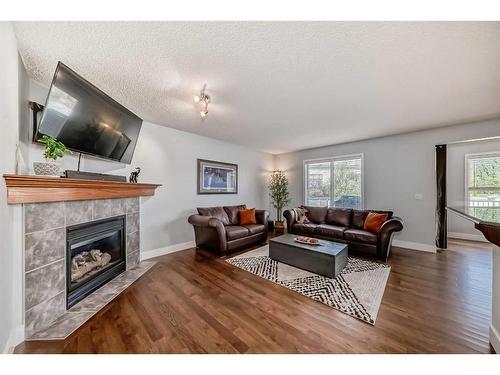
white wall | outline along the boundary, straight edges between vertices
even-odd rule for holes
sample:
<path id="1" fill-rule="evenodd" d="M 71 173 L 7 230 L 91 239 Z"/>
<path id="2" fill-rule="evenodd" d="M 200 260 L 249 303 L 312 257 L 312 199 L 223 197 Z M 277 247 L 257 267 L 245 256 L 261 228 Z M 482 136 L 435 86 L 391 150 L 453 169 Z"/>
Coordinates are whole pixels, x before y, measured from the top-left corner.
<path id="1" fill-rule="evenodd" d="M 500 152 L 500 139 L 494 140 L 487 140 L 454 144 L 448 146 L 447 153 L 447 197 L 449 205 L 458 206 L 463 206 L 465 203 L 465 177 L 465 158 L 466 154 L 483 153 Z M 481 232 L 474 228 L 470 221 L 466 220 L 459 216 L 452 214 L 448 216 L 448 226 L 449 236 L 453 237 L 466 238 L 486 241 Z"/>
<path id="2" fill-rule="evenodd" d="M 194 240 L 193 228 L 187 223 L 188 216 L 195 212 L 195 207 L 202 207 L 246 203 L 249 207 L 268 208 L 268 195 L 266 185 L 268 173 L 273 170 L 274 159 L 272 155 L 254 151 L 244 147 L 152 124 L 146 122 L 143 127 L 133 160 L 132 166 L 140 166 L 142 170 L 140 178 L 144 181 L 149 181 L 164 184 L 158 189 L 155 197 L 142 199 L 141 224 L 141 249 L 146 251 Z M 197 158 L 229 162 L 238 164 L 239 174 L 239 190 L 237 195 L 197 195 Z"/>
<path id="3" fill-rule="evenodd" d="M 18 78 L 19 60 L 16 41 L 10 23 L 6 22 L 0 22 L 0 125 L 0 148 L 1 152 L 0 163 L 0 174 L 9 173 L 15 173 L 16 159 L 16 147 L 18 136 L 19 112 L 19 91 Z M 20 254 L 20 249 L 15 247 L 19 244 L 19 239 L 15 239 L 19 223 L 16 219 L 17 212 L 15 208 L 6 204 L 6 189 L 3 180 L 0 184 L 0 312 L 0 352 L 6 351 L 14 343 L 15 328 L 19 323 L 19 315 L 15 315 L 17 310 L 14 302 L 15 294 L 19 289 L 14 268 L 17 264 L 18 257 L 15 256 Z"/>
<path id="4" fill-rule="evenodd" d="M 187 221 L 188 216 L 196 211 L 197 207 L 246 203 L 250 207 L 269 209 L 267 186 L 267 177 L 274 167 L 274 155 L 260 152 L 245 147 L 153 124 L 144 121 L 131 166 L 86 156 L 82 160 L 82 170 L 127 175 L 137 166 L 141 167 L 140 181 L 162 184 L 154 197 L 141 198 L 141 248 L 143 252 L 174 247 L 179 244 L 185 244 L 194 240 L 194 231 Z M 197 195 L 197 158 L 234 163 L 238 164 L 239 172 L 239 190 L 237 195 Z M 42 160 L 43 147 L 31 143 L 29 139 L 31 135 L 26 133 L 22 142 L 26 145 L 23 155 L 30 172 L 32 161 Z M 49 89 L 30 79 L 28 99 L 44 104 Z M 61 161 L 62 169 L 77 169 L 77 155 L 67 155 Z M 209 122 L 199 126 L 217 126 Z"/>
<path id="5" fill-rule="evenodd" d="M 364 175 L 365 209 L 388 209 L 404 219 L 405 226 L 402 232 L 396 234 L 395 239 L 400 245 L 427 250 L 434 250 L 435 211 L 435 145 L 454 141 L 495 136 L 500 135 L 500 119 L 493 120 L 391 136 L 306 150 L 276 156 L 276 167 L 285 170 L 289 178 L 292 201 L 290 206 L 296 206 L 303 203 L 303 160 L 325 157 L 364 153 Z M 415 200 L 415 194 L 423 194 L 423 200 Z"/>

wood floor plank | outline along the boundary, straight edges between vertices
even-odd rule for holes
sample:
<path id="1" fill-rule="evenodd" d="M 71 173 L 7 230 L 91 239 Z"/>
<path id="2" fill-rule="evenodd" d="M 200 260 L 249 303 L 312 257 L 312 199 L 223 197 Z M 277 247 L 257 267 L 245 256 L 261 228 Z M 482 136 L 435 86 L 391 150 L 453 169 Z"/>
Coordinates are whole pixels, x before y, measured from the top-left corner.
<path id="1" fill-rule="evenodd" d="M 491 316 L 491 248 L 486 244 L 461 241 L 449 241 L 449 250 L 436 254 L 393 248 L 389 262 L 391 271 L 375 326 L 367 324 L 311 299 L 237 268 L 201 249 L 190 249 L 156 258 L 157 264 L 148 272 L 68 338 L 61 341 L 31 341 L 20 344 L 16 349 L 16 353 L 490 353 L 488 333 Z"/>

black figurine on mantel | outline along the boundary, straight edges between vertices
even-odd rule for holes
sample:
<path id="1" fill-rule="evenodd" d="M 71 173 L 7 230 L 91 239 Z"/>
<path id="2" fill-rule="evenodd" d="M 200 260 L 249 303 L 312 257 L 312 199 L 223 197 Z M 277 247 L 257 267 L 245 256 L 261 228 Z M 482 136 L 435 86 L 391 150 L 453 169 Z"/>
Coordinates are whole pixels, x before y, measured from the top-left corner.
<path id="1" fill-rule="evenodd" d="M 136 171 L 131 172 L 129 179 L 129 182 L 132 183 L 137 183 L 138 181 L 138 177 L 140 173 L 141 170 L 138 166 L 135 170 Z"/>

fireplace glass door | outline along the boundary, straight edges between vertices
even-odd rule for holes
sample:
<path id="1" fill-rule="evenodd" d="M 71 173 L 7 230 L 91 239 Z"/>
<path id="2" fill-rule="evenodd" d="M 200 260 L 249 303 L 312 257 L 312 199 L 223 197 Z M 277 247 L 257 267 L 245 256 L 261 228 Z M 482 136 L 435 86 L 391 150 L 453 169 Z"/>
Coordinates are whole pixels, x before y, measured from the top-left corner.
<path id="1" fill-rule="evenodd" d="M 108 219 L 67 227 L 67 307 L 69 308 L 89 294 L 125 270 L 125 215 Z"/>

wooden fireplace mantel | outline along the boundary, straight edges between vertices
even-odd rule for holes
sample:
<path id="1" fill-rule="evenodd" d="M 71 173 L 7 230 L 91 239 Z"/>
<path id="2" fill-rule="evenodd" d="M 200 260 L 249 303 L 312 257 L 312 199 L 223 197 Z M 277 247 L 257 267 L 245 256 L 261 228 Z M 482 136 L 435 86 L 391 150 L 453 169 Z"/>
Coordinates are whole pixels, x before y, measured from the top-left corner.
<path id="1" fill-rule="evenodd" d="M 39 176 L 19 175 L 3 174 L 7 188 L 7 204 L 36 203 L 60 201 L 68 201 L 98 199 L 135 197 L 142 196 L 153 196 L 157 188 L 162 185 L 157 184 L 135 183 L 93 180 L 73 179 Z"/>

